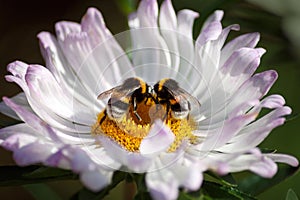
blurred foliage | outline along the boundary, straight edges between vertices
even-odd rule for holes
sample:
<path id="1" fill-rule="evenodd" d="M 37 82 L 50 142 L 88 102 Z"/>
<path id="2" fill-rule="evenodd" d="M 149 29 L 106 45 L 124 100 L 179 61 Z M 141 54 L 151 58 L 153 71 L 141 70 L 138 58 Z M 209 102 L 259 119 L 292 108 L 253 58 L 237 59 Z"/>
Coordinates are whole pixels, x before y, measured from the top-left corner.
<path id="1" fill-rule="evenodd" d="M 289 189 L 287 193 L 286 200 L 299 200 L 299 199 L 295 192 L 291 189 Z"/>

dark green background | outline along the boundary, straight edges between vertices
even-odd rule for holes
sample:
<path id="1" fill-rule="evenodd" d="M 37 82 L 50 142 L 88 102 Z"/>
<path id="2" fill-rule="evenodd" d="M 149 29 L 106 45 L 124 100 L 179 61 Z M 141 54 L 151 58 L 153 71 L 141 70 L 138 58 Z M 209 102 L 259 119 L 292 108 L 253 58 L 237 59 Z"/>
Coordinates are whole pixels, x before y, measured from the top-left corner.
<path id="1" fill-rule="evenodd" d="M 174 0 L 173 3 L 176 10 L 187 8 L 200 12 L 201 16 L 196 21 L 194 33 L 197 35 L 205 18 L 216 9 L 221 9 L 225 10 L 224 26 L 235 23 L 241 24 L 241 32 L 233 33 L 229 37 L 233 37 L 244 32 L 261 32 L 261 41 L 258 46 L 266 48 L 268 52 L 264 55 L 259 71 L 274 69 L 279 73 L 279 78 L 269 93 L 282 94 L 296 117 L 281 127 L 275 129 L 261 146 L 276 149 L 280 152 L 292 154 L 300 158 L 299 144 L 300 134 L 300 120 L 297 116 L 300 111 L 300 58 L 300 33 L 297 37 L 297 28 L 289 23 L 290 18 L 300 26 L 300 13 L 297 9 L 298 4 L 293 5 L 293 1 L 288 1 L 280 6 L 274 8 L 275 5 L 267 4 L 267 0 L 261 0 L 261 4 L 265 5 L 252 4 L 248 1 L 236 0 Z M 39 47 L 36 35 L 43 30 L 54 32 L 54 23 L 61 20 L 79 21 L 90 5 L 96 7 L 101 11 L 110 30 L 115 34 L 127 30 L 127 14 L 135 8 L 136 0 L 117 0 L 113 1 L 103 0 L 94 1 L 90 0 L 83 1 L 77 0 L 70 1 L 56 0 L 33 1 L 1 0 L 0 5 L 0 96 L 6 96 L 10 97 L 21 91 L 15 84 L 7 83 L 4 79 L 7 64 L 17 59 L 30 63 L 44 64 L 39 51 Z M 261 195 L 258 199 L 284 199 L 287 191 L 290 187 L 300 196 L 300 175 L 298 174 Z M 28 199 L 32 198 L 27 190 L 21 187 L 0 187 L 0 193 L 1 199 Z M 68 181 L 66 182 L 56 182 L 49 184 L 64 198 L 66 198 L 82 186 L 76 181 Z M 0 165 L 13 164 L 11 153 L 1 150 L 0 155 Z M 109 198 L 117 198 L 123 190 L 123 185 L 114 191 L 114 196 Z M 6 124 L 11 122 L 2 116 L 1 121 Z"/>

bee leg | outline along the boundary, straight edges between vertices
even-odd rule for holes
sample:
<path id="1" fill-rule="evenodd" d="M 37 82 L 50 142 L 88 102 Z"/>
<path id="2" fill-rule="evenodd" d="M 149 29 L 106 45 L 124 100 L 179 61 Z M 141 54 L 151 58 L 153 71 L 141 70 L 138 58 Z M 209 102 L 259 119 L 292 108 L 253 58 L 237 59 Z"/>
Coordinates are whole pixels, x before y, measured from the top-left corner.
<path id="1" fill-rule="evenodd" d="M 102 124 L 106 118 L 107 117 L 107 113 L 105 109 L 104 114 L 104 115 L 101 119 L 99 123 L 101 126 Z"/>
<path id="2" fill-rule="evenodd" d="M 142 119 L 137 112 L 137 107 L 136 98 L 133 98 L 133 112 L 139 121 L 142 121 Z"/>
<path id="3" fill-rule="evenodd" d="M 170 106 L 168 102 L 166 105 L 166 112 L 163 118 L 162 119 L 164 122 L 166 120 L 170 109 Z"/>

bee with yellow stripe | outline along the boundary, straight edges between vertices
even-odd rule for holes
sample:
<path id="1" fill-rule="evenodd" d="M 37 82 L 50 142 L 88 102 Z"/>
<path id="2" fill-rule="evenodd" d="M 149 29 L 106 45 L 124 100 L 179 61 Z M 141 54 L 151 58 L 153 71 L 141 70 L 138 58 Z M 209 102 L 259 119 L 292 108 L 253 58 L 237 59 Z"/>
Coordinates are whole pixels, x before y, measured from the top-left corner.
<path id="1" fill-rule="evenodd" d="M 200 104 L 198 100 L 182 88 L 179 85 L 176 81 L 172 79 L 167 78 L 159 81 L 154 85 L 154 91 L 156 94 L 156 100 L 159 104 L 166 105 L 166 117 L 168 114 L 170 110 L 171 112 L 171 116 L 176 119 L 181 119 L 188 118 L 191 110 L 191 106 L 190 102 L 193 102 L 194 105 L 198 105 L 200 108 Z"/>
<path id="2" fill-rule="evenodd" d="M 110 97 L 107 104 L 104 117 L 101 119 L 100 124 L 104 121 L 106 116 L 113 120 L 118 121 L 122 119 L 128 112 L 131 105 L 133 106 L 133 112 L 138 120 L 142 120 L 136 111 L 138 103 L 139 103 L 149 98 L 153 98 L 151 94 L 151 89 L 142 79 L 138 78 L 133 78 L 133 77 L 125 80 L 122 84 L 104 92 L 98 95 L 98 99 L 102 99 Z"/>

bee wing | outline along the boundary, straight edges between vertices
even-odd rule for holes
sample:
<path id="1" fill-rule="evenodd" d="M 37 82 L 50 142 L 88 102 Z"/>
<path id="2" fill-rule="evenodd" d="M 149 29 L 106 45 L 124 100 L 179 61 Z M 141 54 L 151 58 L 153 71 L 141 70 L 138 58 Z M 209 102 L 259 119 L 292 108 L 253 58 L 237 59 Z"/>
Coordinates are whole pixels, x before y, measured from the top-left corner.
<path id="1" fill-rule="evenodd" d="M 121 85 L 119 86 L 118 86 L 103 92 L 98 95 L 97 99 L 101 100 L 113 96 L 116 98 L 121 98 L 127 96 L 129 96 L 136 90 L 141 86 L 138 86 L 129 88 L 125 88 L 123 87 L 125 86 Z"/>
<path id="2" fill-rule="evenodd" d="M 106 91 L 103 92 L 98 95 L 97 99 L 100 100 L 107 98 L 109 98 L 115 90 L 119 87 L 121 87 L 119 86 L 117 87 L 115 87 Z"/>
<path id="3" fill-rule="evenodd" d="M 201 104 L 197 98 L 192 95 L 188 92 L 181 88 L 179 88 L 178 91 L 181 95 L 182 96 L 184 97 L 194 105 L 198 107 L 202 106 L 201 105 Z"/>
<path id="4" fill-rule="evenodd" d="M 193 117 L 193 118 L 197 120 L 197 119 L 201 117 L 201 114 L 200 109 L 201 105 L 199 101 L 193 96 L 188 92 L 181 88 L 179 88 L 175 90 L 168 90 L 172 96 L 173 95 L 176 98 L 178 98 L 177 101 L 182 107 L 182 108 L 186 108 L 188 107 L 190 111 L 190 113 Z M 185 101 L 183 101 L 179 99 L 183 99 Z M 185 104 L 189 104 L 187 105 Z"/>

